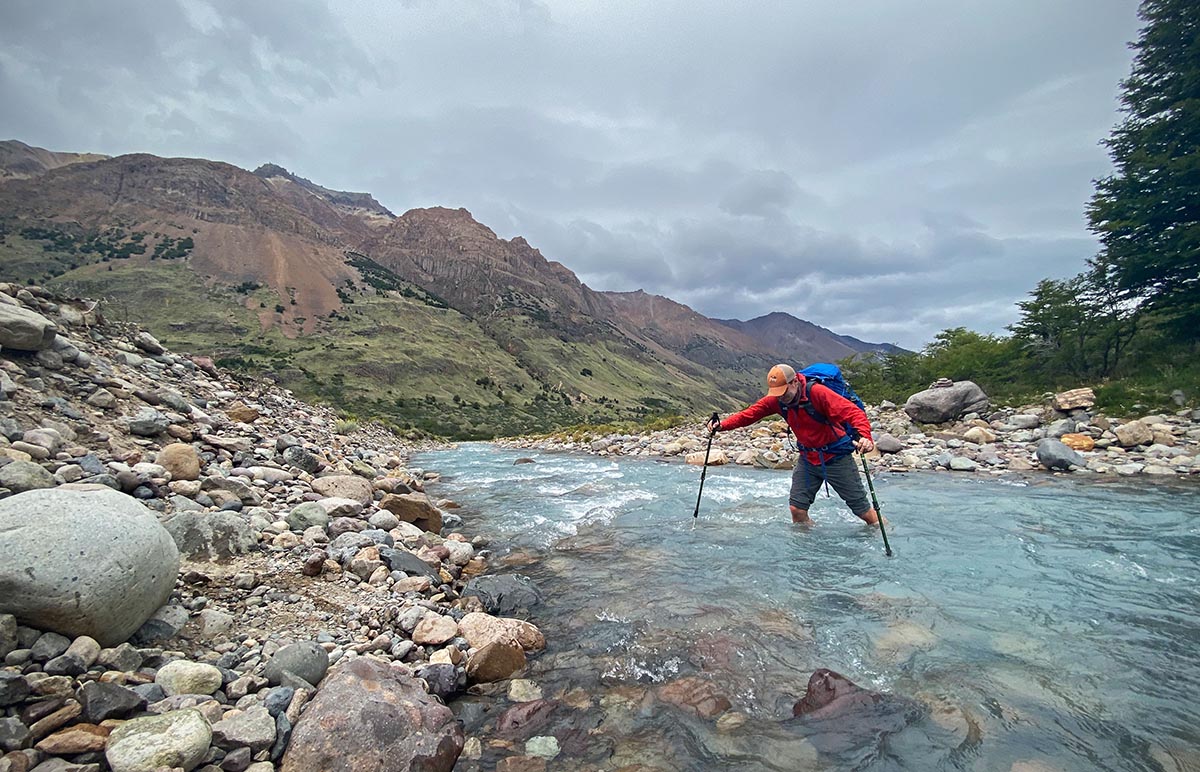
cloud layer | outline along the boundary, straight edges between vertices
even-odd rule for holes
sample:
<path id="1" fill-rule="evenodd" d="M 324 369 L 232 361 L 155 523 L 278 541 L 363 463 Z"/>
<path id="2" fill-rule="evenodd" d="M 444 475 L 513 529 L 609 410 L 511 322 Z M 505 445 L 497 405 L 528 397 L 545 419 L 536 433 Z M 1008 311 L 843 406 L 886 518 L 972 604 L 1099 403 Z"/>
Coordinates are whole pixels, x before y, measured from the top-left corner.
<path id="1" fill-rule="evenodd" d="M 1017 318 L 1015 305 L 1041 278 L 1073 275 L 1097 249 L 1082 216 L 1094 179 L 1109 172 L 1101 142 L 1118 118 L 1116 96 L 1139 25 L 1132 4 L 1107 0 L 1011 0 L 1003 4 L 959 0 L 765 3 L 671 2 L 540 3 L 533 0 L 416 0 L 363 2 L 188 0 L 39 3 L 9 0 L 0 29 L 0 135 L 56 150 L 195 156 L 226 160 L 249 169 L 271 160 L 328 187 L 369 191 L 393 211 L 429 205 L 464 206 L 504 237 L 521 235 L 597 289 L 643 289 L 679 300 L 710 316 L 748 318 L 779 309 L 856 337 L 918 348 L 947 326 L 998 332 Z"/>

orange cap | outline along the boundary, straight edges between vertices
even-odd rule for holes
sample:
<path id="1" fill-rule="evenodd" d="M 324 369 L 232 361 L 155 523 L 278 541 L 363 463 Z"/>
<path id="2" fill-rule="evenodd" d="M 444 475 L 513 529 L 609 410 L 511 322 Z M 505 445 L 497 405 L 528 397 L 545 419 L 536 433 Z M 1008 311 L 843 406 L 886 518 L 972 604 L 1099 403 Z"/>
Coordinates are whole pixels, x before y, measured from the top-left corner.
<path id="1" fill-rule="evenodd" d="M 796 378 L 795 370 L 791 366 L 784 364 L 778 364 L 772 367 L 767 376 L 768 395 L 777 397 L 781 395 L 786 391 L 788 384 Z"/>

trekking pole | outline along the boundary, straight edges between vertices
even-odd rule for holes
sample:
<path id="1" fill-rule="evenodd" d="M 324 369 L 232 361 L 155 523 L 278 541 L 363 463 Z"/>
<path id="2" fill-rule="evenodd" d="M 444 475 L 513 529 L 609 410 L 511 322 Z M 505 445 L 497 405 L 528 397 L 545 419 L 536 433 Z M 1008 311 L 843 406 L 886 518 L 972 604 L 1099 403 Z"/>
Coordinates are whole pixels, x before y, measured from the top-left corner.
<path id="1" fill-rule="evenodd" d="M 694 530 L 698 516 L 699 509 L 708 463 L 713 438 L 716 432 L 714 430 L 710 430 L 702 471 L 696 505 L 693 515 L 693 523 L 692 530 Z M 711 416 L 710 421 L 719 421 L 719 416 L 715 411 Z"/>
<path id="2" fill-rule="evenodd" d="M 884 524 L 884 520 L 869 471 L 865 455 L 860 453 L 860 459 L 862 464 L 862 468 L 867 480 L 872 502 L 876 512 L 885 548 L 885 555 L 889 557 L 894 556 L 887 538 Z"/>

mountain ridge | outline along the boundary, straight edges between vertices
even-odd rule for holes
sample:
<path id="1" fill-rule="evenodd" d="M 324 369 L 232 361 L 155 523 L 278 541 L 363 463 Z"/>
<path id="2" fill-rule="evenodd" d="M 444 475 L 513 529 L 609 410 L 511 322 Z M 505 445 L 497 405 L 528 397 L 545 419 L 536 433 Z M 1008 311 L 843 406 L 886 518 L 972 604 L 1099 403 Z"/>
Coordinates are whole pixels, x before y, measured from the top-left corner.
<path id="1" fill-rule="evenodd" d="M 305 396 L 319 396 L 374 413 L 410 419 L 416 412 L 400 391 L 453 406 L 443 423 L 466 422 L 483 432 L 543 426 L 729 407 L 759 394 L 762 370 L 785 353 L 660 295 L 593 291 L 562 263 L 547 259 L 522 236 L 504 240 L 462 208 L 428 207 L 393 215 L 368 195 L 330 190 L 268 163 L 251 172 L 223 162 L 133 154 L 61 165 L 28 178 L 7 178 L 0 185 L 0 266 L 8 278 L 61 284 L 116 297 L 148 322 L 155 333 L 252 368 L 264 369 Z M 456 417 L 464 403 L 479 415 Z M 463 329 L 472 337 L 465 345 L 456 341 Z"/>

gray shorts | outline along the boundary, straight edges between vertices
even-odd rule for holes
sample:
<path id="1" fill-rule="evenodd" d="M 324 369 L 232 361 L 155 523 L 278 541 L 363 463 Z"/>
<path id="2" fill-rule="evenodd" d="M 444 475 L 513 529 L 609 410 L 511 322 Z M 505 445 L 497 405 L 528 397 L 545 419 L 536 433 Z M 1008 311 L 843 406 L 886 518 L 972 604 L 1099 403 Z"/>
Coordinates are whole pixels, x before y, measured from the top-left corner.
<path id="1" fill-rule="evenodd" d="M 802 454 L 793 472 L 788 504 L 806 512 L 812 505 L 818 491 L 827 480 L 829 484 L 843 500 L 855 515 L 860 517 L 872 508 L 870 504 L 853 455 L 843 455 L 827 459 L 824 465 L 824 476 L 821 465 L 809 464 Z"/>

